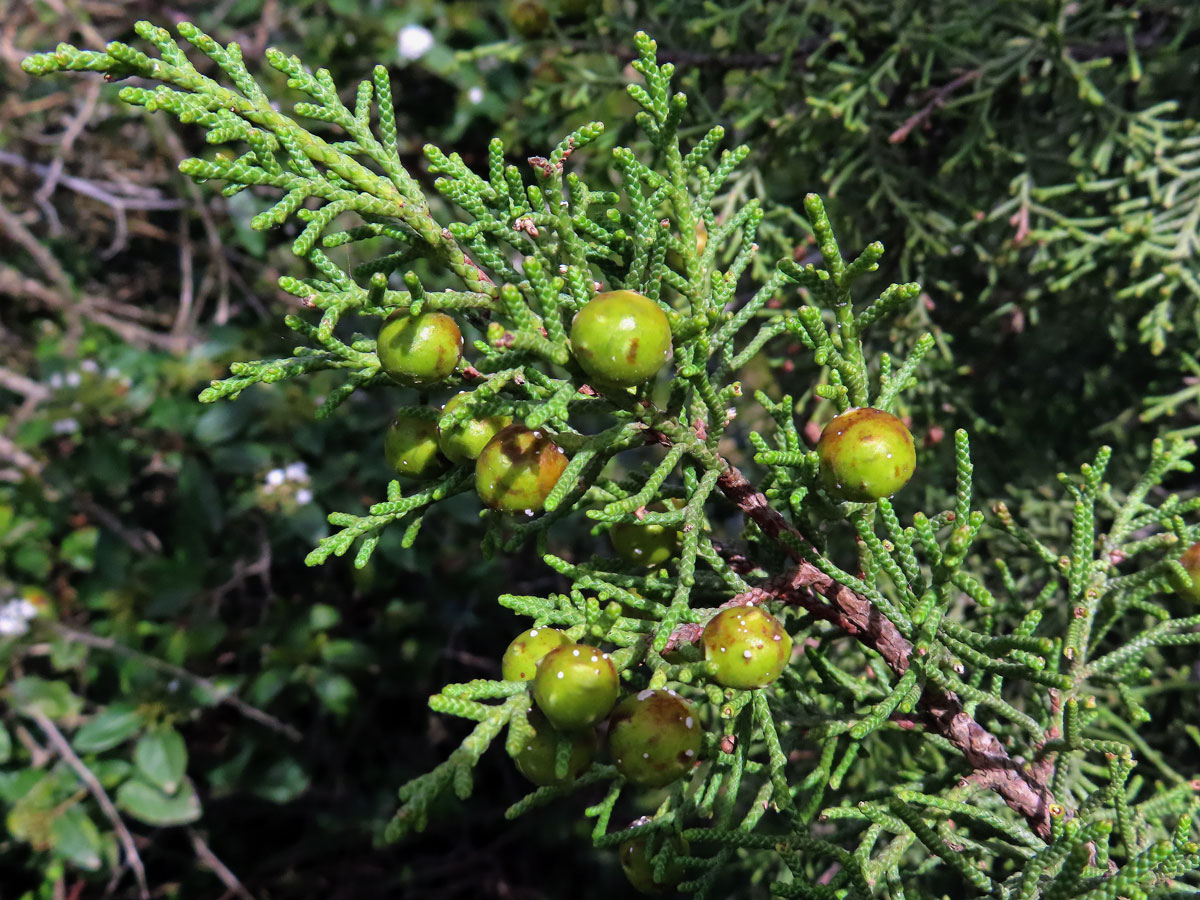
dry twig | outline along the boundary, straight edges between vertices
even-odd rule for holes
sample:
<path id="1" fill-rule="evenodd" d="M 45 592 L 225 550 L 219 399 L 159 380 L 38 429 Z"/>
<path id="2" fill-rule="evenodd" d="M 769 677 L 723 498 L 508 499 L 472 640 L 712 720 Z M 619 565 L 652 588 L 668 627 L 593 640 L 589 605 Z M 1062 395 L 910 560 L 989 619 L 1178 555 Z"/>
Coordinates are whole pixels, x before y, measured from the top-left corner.
<path id="1" fill-rule="evenodd" d="M 208 679 L 153 656 L 126 646 L 110 638 L 104 637 L 56 623 L 51 626 L 55 633 L 64 638 L 91 647 L 135 659 L 151 668 L 193 684 L 209 695 L 216 703 L 230 706 L 247 718 L 257 722 L 295 742 L 302 741 L 302 735 L 296 728 L 247 703 L 228 690 L 221 688 Z"/>
<path id="2" fill-rule="evenodd" d="M 145 870 L 130 832 L 108 795 L 92 771 L 79 759 L 62 733 L 45 714 L 34 708 L 26 711 L 28 715 L 33 718 L 62 759 L 66 762 L 91 794 L 112 826 L 125 853 L 125 862 L 134 873 L 142 900 L 149 900 L 150 895 L 147 884 Z"/>
<path id="3" fill-rule="evenodd" d="M 202 864 L 214 873 L 231 894 L 245 900 L 253 900 L 253 896 L 242 884 L 235 874 L 216 856 L 200 834 L 196 830 L 188 828 L 188 835 L 194 850 Z"/>

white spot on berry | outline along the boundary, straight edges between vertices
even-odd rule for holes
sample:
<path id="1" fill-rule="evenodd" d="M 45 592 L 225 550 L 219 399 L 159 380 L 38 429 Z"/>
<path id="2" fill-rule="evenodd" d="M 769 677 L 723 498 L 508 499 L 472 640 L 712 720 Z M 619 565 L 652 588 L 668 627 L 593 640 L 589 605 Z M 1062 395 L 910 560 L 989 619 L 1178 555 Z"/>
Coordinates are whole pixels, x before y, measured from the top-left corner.
<path id="1" fill-rule="evenodd" d="M 685 752 L 685 756 L 690 758 L 694 756 L 695 755 L 695 751 L 691 749 L 687 749 Z"/>
<path id="2" fill-rule="evenodd" d="M 689 715 L 685 720 L 685 727 L 689 729 L 694 728 L 694 722 L 693 717 Z"/>
<path id="3" fill-rule="evenodd" d="M 752 651 L 748 649 L 743 652 L 743 657 L 746 659 L 752 659 Z"/>
<path id="4" fill-rule="evenodd" d="M 644 701 L 650 698 L 655 692 L 651 689 L 646 689 L 636 695 L 636 699 L 640 701 Z"/>
<path id="5" fill-rule="evenodd" d="M 576 649 L 571 652 L 573 652 L 573 656 L 578 657 L 580 656 L 580 650 Z"/>
<path id="6" fill-rule="evenodd" d="M 564 672 L 560 670 L 557 674 L 557 678 L 562 679 L 564 678 Z"/>

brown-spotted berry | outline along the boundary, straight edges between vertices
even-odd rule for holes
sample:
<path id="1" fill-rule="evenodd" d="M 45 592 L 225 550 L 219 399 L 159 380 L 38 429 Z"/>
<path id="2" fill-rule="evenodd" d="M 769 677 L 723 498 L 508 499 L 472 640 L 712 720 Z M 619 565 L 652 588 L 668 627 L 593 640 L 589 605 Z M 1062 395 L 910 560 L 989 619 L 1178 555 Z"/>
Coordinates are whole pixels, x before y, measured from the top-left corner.
<path id="1" fill-rule="evenodd" d="M 526 681 L 532 680 L 538 665 L 548 652 L 568 642 L 566 635 L 557 629 L 545 627 L 536 627 L 524 631 L 511 642 L 502 657 L 502 676 L 504 680 L 513 681 L 517 680 Z"/>
<path id="2" fill-rule="evenodd" d="M 705 660 L 715 664 L 714 680 L 722 686 L 743 689 L 759 688 L 771 683 L 781 674 L 791 655 L 792 639 L 775 617 L 757 607 L 729 607 L 715 615 L 705 626 L 701 639 Z"/>
<path id="3" fill-rule="evenodd" d="M 653 300 L 632 291 L 620 290 L 598 294 L 581 308 L 572 322 L 570 338 L 573 353 L 579 364 L 603 388 L 608 385 L 624 388 L 640 385 L 652 378 L 665 364 L 671 352 L 671 329 L 666 314 Z"/>
<path id="4" fill-rule="evenodd" d="M 1176 593 L 1185 598 L 1200 603 L 1200 541 L 1190 546 L 1182 555 L 1179 561 L 1186 571 L 1190 580 L 1187 584 L 1176 586 Z"/>
<path id="5" fill-rule="evenodd" d="M 656 787 L 666 785 L 690 772 L 697 760 L 701 744 L 701 731 L 695 707 L 673 691 L 647 689 L 624 699 L 613 711 L 609 721 L 608 739 L 611 758 L 618 770 L 630 781 L 641 786 Z"/>
<path id="6" fill-rule="evenodd" d="M 548 435 L 514 424 L 499 431 L 484 447 L 476 462 L 476 491 L 483 503 L 493 509 L 509 512 L 535 512 L 543 509 L 546 499 L 567 466 L 567 457 Z"/>
<path id="7" fill-rule="evenodd" d="M 436 423 L 428 419 L 410 415 L 399 415 L 392 422 L 387 431 L 384 444 L 385 456 L 390 466 L 400 475 L 412 478 L 425 478 L 434 476 L 446 470 L 450 465 L 438 448 Z"/>
<path id="8" fill-rule="evenodd" d="M 859 502 L 872 502 L 892 495 L 907 483 L 915 468 L 915 449 L 911 433 L 900 419 L 888 412 L 873 408 L 855 408 L 837 416 L 824 428 L 817 446 L 821 476 L 827 490 L 841 499 Z"/>

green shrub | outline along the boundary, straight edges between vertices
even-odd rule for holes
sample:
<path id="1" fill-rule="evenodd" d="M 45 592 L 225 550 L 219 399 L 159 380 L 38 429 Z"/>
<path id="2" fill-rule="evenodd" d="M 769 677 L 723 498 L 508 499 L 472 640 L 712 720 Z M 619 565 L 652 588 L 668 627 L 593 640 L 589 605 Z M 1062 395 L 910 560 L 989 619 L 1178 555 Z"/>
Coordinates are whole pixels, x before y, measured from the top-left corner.
<path id="1" fill-rule="evenodd" d="M 875 334 L 921 296 L 913 281 L 867 291 L 885 250 L 877 241 L 845 257 L 820 197 L 808 193 L 801 204 L 819 260 L 767 259 L 756 239 L 765 211 L 735 178 L 749 148 L 724 148 L 720 125 L 680 139 L 688 102 L 645 34 L 636 37 L 635 121 L 651 151 L 613 148 L 614 178 L 602 182 L 571 170 L 604 128 L 584 124 L 522 172 L 493 140 L 482 175 L 431 144 L 425 149 L 437 190 L 458 211 L 442 218 L 400 156 L 387 70 L 378 67 L 346 107 L 328 73 L 269 50 L 266 59 L 302 96 L 293 113 L 321 124 L 311 131 L 272 104 L 239 52 L 184 23 L 178 32 L 222 70 L 228 85 L 201 74 L 167 31 L 142 22 L 136 28 L 157 58 L 119 42 L 94 52 L 65 45 L 24 62 L 35 75 L 75 69 L 156 79 L 162 87 L 124 86 L 122 99 L 205 127 L 209 142 L 238 148 L 183 162 L 186 175 L 223 183 L 226 195 L 269 187 L 276 201 L 253 219 L 259 230 L 302 222 L 291 248 L 315 273 L 279 281 L 309 311 L 285 319 L 301 343 L 288 358 L 238 363 L 200 395 L 207 402 L 235 398 L 252 386 L 308 376 L 336 378 L 317 414 L 328 418 L 360 390 L 389 390 L 397 412 L 455 427 L 469 417 L 508 416 L 536 435 L 531 445 L 504 429 L 488 445 L 540 476 L 541 516 L 482 510 L 484 553 L 513 554 L 530 545 L 557 578 L 553 589 L 498 598 L 527 625 L 557 627 L 578 644 L 553 651 L 563 684 L 482 679 L 446 685 L 428 701 L 433 711 L 475 724 L 442 764 L 399 787 L 399 808 L 384 836 L 398 841 L 425 827 L 449 794 L 467 799 L 484 753 L 520 755 L 539 726 L 529 712 L 553 690 L 571 690 L 590 724 L 613 699 L 576 652 L 612 660 L 627 694 L 671 689 L 694 704 L 704 733 L 694 767 L 665 789 L 639 790 L 602 756 L 572 780 L 572 740 L 557 741 L 553 779 L 510 805 L 511 819 L 580 793 L 598 848 L 645 837 L 652 878 L 698 896 L 732 896 L 766 883 L 774 896 L 1137 897 L 1196 893 L 1196 743 L 1188 666 L 1200 637 L 1179 555 L 1200 538 L 1195 499 L 1172 492 L 1195 445 L 1154 441 L 1142 476 L 1109 484 L 1107 446 L 1057 487 L 1065 499 L 1027 528 L 1000 502 L 989 522 L 976 495 L 968 432 L 919 450 L 914 484 L 875 502 L 845 502 L 828 491 L 794 396 L 742 390 L 764 361 L 810 357 L 820 418 L 866 406 L 902 414 L 936 340 L 924 333 L 898 354 L 882 352 Z M 569 324 L 600 289 L 636 291 L 658 307 L 670 326 L 672 355 L 659 377 L 626 385 L 594 381 L 576 359 Z M 367 568 L 390 535 L 412 548 L 424 523 L 470 498 L 478 475 L 469 461 L 414 485 L 393 481 L 365 515 L 334 512 L 308 563 L 348 554 Z M 441 387 L 472 394 L 446 413 L 428 386 L 402 394 L 381 370 L 374 337 L 386 317 L 433 310 L 453 315 L 469 336 L 467 352 Z M 723 688 L 699 647 L 704 624 L 724 607 L 766 605 L 796 646 L 778 679 L 759 689 Z M 585 520 L 599 533 L 618 525 L 666 526 L 680 532 L 678 555 L 655 567 L 572 550 L 566 528 Z M 138 773 L 115 771 L 108 789 L 179 802 L 181 743 L 156 722 L 131 750 Z M 26 677 L 7 686 L 20 711 L 39 725 L 79 714 L 68 688 Z M 38 848 L 57 842 L 10 816 L 10 831 Z M 335 622 L 331 607 L 315 608 L 314 628 Z M 13 788 L 13 810 L 35 792 Z M 1136 727 L 1156 722 L 1153 744 Z"/>

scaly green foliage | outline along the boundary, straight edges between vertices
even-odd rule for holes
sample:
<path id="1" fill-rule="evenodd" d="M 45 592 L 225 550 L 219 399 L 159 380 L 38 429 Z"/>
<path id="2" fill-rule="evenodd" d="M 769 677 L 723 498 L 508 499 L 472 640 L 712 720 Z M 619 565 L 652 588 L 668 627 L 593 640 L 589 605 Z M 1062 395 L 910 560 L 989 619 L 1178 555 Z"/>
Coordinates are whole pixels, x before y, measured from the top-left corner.
<path id="1" fill-rule="evenodd" d="M 881 243 L 845 258 L 820 198 L 803 198 L 821 264 L 759 260 L 760 201 L 729 193 L 745 146 L 713 155 L 725 135 L 718 125 L 687 147 L 678 132 L 688 102 L 644 33 L 636 36 L 639 83 L 628 87 L 652 157 L 614 149 L 615 184 L 593 185 L 567 168 L 603 131 L 599 123 L 578 128 L 523 174 L 494 140 L 484 175 L 434 146 L 426 149 L 436 189 L 462 212 L 443 226 L 397 155 L 389 86 L 381 69 L 359 86 L 353 110 L 343 105 L 328 75 L 272 52 L 267 59 L 304 96 L 294 114 L 322 123 L 320 138 L 274 107 L 244 66 L 237 45 L 222 46 L 186 23 L 179 33 L 223 69 L 233 88 L 200 74 L 167 32 L 142 22 L 137 31 L 160 52 L 157 60 L 121 43 L 93 53 L 67 46 L 26 60 L 26 71 L 88 70 L 153 78 L 163 87 L 122 89 L 126 100 L 203 126 L 210 141 L 249 149 L 181 165 L 193 178 L 224 180 L 226 193 L 265 186 L 284 196 L 255 222 L 266 229 L 294 216 L 307 223 L 292 247 L 318 274 L 280 284 L 322 315 L 286 321 L 307 343 L 286 360 L 242 364 L 200 399 L 232 398 L 250 385 L 332 368 L 349 371 L 321 409 L 326 415 L 358 389 L 383 386 L 371 336 L 348 330 L 352 316 L 371 323 L 397 310 L 447 309 L 482 334 L 446 386 L 474 391 L 443 424 L 474 415 L 506 415 L 549 434 L 571 459 L 534 519 L 485 512 L 484 550 L 508 553 L 531 540 L 564 589 L 538 596 L 504 594 L 501 605 L 609 653 L 629 691 L 671 688 L 696 703 L 705 733 L 696 768 L 663 792 L 645 796 L 600 761 L 573 782 L 536 789 L 509 808 L 512 818 L 585 787 L 604 796 L 586 810 L 597 846 L 612 847 L 643 833 L 678 833 L 689 842 L 660 841 L 655 870 L 683 867 L 683 892 L 720 897 L 763 878 L 783 897 L 1137 897 L 1197 892 L 1196 772 L 1180 771 L 1129 724 L 1164 712 L 1163 695 L 1179 688 L 1200 622 L 1170 590 L 1182 575 L 1178 555 L 1200 536 L 1194 513 L 1200 502 L 1161 489 L 1177 473 L 1191 471 L 1192 443 L 1155 444 L 1146 476 L 1126 490 L 1105 483 L 1108 448 L 1061 485 L 1074 504 L 1069 531 L 1052 547 L 999 505 L 992 526 L 975 502 L 968 434 L 956 431 L 953 508 L 906 512 L 891 502 L 841 503 L 823 490 L 817 458 L 796 429 L 792 398 L 757 395 L 769 428 L 742 428 L 739 372 L 775 340 L 797 340 L 825 372 L 815 391 L 838 411 L 869 405 L 891 411 L 917 382 L 933 337 L 920 337 L 901 360 L 873 352 L 864 338 L 919 295 L 917 284 L 892 284 L 866 303 L 856 299 L 861 279 L 879 267 Z M 476 763 L 496 743 L 515 756 L 529 737 L 529 683 L 481 679 L 447 686 L 429 700 L 432 710 L 478 723 L 442 765 L 403 786 L 389 839 L 423 828 L 442 794 L 470 795 Z M 670 322 L 674 351 L 667 375 L 634 390 L 590 384 L 572 359 L 566 324 L 600 287 L 638 291 L 659 305 Z M 750 692 L 719 687 L 697 648 L 701 625 L 721 607 L 768 605 L 801 648 L 775 684 Z M 308 558 L 313 565 L 358 546 L 355 562 L 364 566 L 385 528 L 399 527 L 410 544 L 430 509 L 471 487 L 471 469 L 461 466 L 405 494 L 397 481 L 367 515 L 333 514 L 337 528 Z M 581 559 L 554 552 L 553 529 L 573 516 L 607 527 L 644 521 L 680 530 L 679 557 L 650 572 L 604 556 Z M 373 261 L 343 269 L 325 250 L 365 241 Z M 612 823 L 616 811 L 651 803 L 654 816 L 628 829 Z M 753 448 L 754 481 L 730 458 L 740 443 Z M 559 742 L 556 774 L 566 775 L 571 742 Z M 744 295 L 753 264 L 763 277 Z"/>

